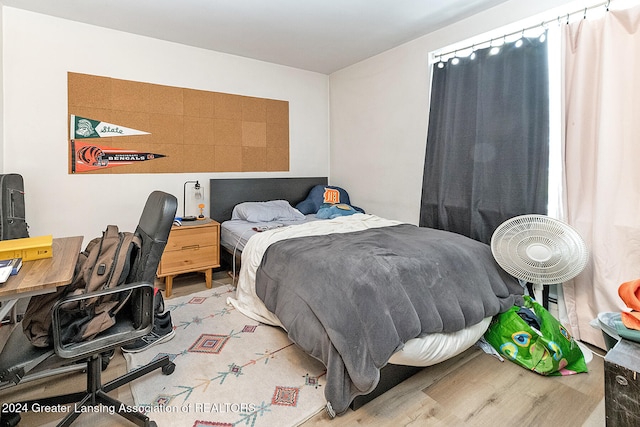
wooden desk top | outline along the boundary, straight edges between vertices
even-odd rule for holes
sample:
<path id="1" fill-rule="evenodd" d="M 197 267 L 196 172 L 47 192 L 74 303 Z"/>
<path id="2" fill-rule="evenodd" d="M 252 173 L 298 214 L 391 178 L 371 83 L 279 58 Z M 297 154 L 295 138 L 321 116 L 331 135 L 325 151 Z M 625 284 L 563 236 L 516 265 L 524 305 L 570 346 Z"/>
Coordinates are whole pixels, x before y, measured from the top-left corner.
<path id="1" fill-rule="evenodd" d="M 56 287 L 68 284 L 72 281 L 76 264 L 83 240 L 81 236 L 54 238 L 52 247 L 53 256 L 49 258 L 23 262 L 23 265 L 17 275 L 9 277 L 7 281 L 0 285 L 0 301 L 25 297 L 54 291 Z"/>

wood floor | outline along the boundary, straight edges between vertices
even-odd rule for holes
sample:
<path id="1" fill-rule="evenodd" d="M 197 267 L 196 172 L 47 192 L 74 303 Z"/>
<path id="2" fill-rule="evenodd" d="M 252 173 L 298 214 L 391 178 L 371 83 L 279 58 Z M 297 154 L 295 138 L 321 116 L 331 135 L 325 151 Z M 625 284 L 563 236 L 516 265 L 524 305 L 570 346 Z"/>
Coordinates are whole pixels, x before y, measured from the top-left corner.
<path id="1" fill-rule="evenodd" d="M 603 351 L 595 349 L 589 373 L 565 377 L 543 377 L 508 362 L 502 362 L 473 347 L 460 355 L 436 366 L 427 368 L 363 407 L 332 420 L 322 411 L 305 422 L 303 427 L 332 426 L 489 426 L 542 426 L 547 425 L 600 427 L 605 425 Z M 31 382 L 0 391 L 0 402 L 12 401 L 83 390 L 85 375 L 79 373 Z M 103 413 L 82 415 L 74 425 L 95 427 L 128 426 L 132 425 L 126 420 Z M 173 297 L 181 296 L 204 289 L 204 276 L 196 274 L 177 277 L 174 282 Z M 21 426 L 54 426 L 62 414 L 23 414 Z M 118 352 L 103 375 L 103 382 L 118 376 L 127 370 L 122 354 Z M 111 393 L 116 398 L 132 405 L 133 400 L 129 387 L 125 386 Z M 230 283 L 225 274 L 213 276 L 218 283 Z M 1 327 L 0 338 L 6 331 L 7 327 Z"/>

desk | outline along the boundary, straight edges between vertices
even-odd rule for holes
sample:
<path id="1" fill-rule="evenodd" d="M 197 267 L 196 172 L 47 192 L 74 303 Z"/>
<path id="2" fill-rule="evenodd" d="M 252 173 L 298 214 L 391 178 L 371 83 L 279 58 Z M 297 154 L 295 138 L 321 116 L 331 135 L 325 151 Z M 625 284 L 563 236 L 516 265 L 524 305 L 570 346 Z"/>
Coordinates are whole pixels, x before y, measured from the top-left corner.
<path id="1" fill-rule="evenodd" d="M 54 238 L 52 245 L 53 257 L 31 261 L 25 261 L 17 275 L 12 276 L 4 283 L 0 285 L 0 299 L 3 303 L 0 309 L 0 321 L 5 317 L 18 299 L 46 293 L 54 292 L 57 287 L 67 285 L 72 281 L 76 264 L 81 248 L 83 237 L 79 236 L 74 237 Z"/>

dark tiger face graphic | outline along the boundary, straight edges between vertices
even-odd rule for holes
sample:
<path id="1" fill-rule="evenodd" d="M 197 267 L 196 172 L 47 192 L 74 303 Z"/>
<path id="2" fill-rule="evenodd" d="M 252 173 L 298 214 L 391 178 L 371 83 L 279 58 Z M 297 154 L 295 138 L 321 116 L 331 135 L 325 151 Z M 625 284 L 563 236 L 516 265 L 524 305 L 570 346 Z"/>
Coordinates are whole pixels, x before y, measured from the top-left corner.
<path id="1" fill-rule="evenodd" d="M 108 160 L 104 152 L 100 148 L 93 146 L 86 146 L 78 150 L 78 159 L 84 163 L 91 166 L 95 166 L 102 167 L 107 166 Z"/>

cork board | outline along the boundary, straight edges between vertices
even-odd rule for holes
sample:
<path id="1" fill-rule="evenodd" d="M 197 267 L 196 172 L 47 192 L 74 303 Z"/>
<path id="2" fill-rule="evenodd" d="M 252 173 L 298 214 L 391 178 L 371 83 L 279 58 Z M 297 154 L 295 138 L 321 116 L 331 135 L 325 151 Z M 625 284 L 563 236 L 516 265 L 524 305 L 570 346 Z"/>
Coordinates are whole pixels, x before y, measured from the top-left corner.
<path id="1" fill-rule="evenodd" d="M 167 86 L 68 72 L 68 107 L 70 120 L 70 141 L 69 173 L 171 173 L 194 172 L 265 172 L 289 170 L 289 102 L 285 101 Z M 77 167 L 87 158 L 78 155 L 77 147 L 83 144 L 98 147 L 105 151 L 143 153 L 148 161 L 118 162 L 117 157 L 83 170 Z M 95 131 L 91 137 L 82 138 L 74 127 L 74 121 L 84 118 L 96 128 L 112 130 L 99 136 Z"/>

